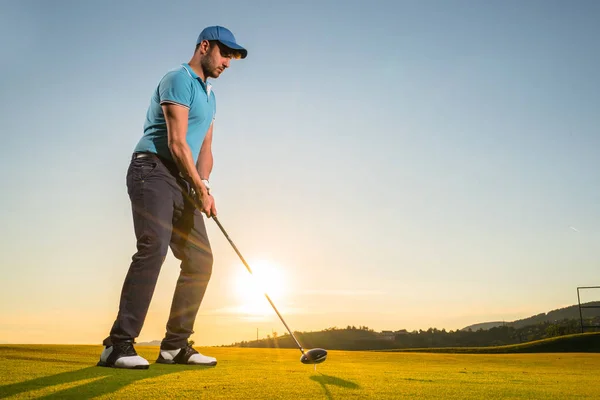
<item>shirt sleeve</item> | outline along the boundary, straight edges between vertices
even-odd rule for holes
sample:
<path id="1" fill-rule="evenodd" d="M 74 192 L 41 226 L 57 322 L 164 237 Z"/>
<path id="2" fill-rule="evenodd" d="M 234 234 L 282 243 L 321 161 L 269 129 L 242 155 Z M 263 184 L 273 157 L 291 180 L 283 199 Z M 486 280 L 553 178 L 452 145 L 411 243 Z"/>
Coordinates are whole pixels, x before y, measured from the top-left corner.
<path id="1" fill-rule="evenodd" d="M 158 91 L 160 104 L 169 103 L 178 104 L 190 108 L 193 96 L 191 83 L 189 77 L 177 71 L 173 71 L 166 74 L 161 81 L 159 85 Z"/>

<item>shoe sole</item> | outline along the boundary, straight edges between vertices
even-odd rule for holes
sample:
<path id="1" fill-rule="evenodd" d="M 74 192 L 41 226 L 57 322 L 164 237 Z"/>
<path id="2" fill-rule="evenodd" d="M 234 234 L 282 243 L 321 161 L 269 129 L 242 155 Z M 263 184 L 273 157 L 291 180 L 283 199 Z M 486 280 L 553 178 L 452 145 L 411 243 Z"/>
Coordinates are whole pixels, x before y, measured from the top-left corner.
<path id="1" fill-rule="evenodd" d="M 149 369 L 149 365 L 138 365 L 131 367 L 121 367 L 113 365 L 109 365 L 105 362 L 100 361 L 95 365 L 102 367 L 114 368 L 125 369 L 139 369 L 137 370 L 145 369 Z"/>
<path id="2" fill-rule="evenodd" d="M 204 366 L 216 366 L 217 364 L 216 360 L 215 362 L 214 362 L 203 364 L 195 364 L 191 363 L 187 364 L 179 364 L 172 360 L 157 359 L 156 362 L 156 363 L 160 364 L 164 364 L 173 365 L 173 364 L 184 365 Z"/>

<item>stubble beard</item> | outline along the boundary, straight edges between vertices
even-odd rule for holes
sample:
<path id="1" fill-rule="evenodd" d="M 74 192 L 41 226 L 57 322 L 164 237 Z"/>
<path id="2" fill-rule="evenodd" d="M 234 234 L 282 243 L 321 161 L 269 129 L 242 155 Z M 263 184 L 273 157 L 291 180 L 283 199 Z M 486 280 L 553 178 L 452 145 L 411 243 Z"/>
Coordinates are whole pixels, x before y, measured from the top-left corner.
<path id="1" fill-rule="evenodd" d="M 206 59 L 201 64 L 204 74 L 205 78 L 218 78 L 222 72 L 222 70 L 220 73 L 220 70 L 218 66 L 214 65 L 214 64 L 211 59 Z"/>

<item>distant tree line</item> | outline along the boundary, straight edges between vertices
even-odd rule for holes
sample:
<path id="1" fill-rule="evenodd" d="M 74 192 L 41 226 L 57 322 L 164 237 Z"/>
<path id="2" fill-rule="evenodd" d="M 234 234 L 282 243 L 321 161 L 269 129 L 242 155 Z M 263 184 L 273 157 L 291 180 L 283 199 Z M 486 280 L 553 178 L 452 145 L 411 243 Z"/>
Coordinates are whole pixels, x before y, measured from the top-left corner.
<path id="1" fill-rule="evenodd" d="M 335 350 L 372 350 L 414 348 L 449 347 L 474 347 L 497 346 L 524 343 L 536 340 L 577 333 L 581 333 L 580 321 L 575 319 L 565 319 L 558 321 L 548 322 L 548 321 L 520 327 L 505 325 L 489 329 L 448 331 L 434 328 L 409 332 L 405 331 L 387 332 L 383 334 L 365 326 L 340 328 L 334 327 L 316 332 L 294 332 L 295 337 L 307 348 L 320 347 Z M 297 346 L 289 334 L 279 336 L 274 333 L 265 339 L 252 341 L 242 341 L 226 347 L 277 348 L 293 348 Z M 597 326 L 600 331 L 600 317 L 594 317 L 584 320 L 584 325 Z"/>

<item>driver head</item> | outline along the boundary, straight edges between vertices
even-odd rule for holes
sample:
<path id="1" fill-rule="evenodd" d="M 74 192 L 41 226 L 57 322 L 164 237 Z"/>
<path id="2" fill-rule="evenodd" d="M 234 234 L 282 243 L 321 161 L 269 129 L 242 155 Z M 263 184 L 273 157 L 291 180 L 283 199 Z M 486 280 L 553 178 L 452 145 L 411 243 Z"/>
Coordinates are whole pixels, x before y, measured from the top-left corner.
<path id="1" fill-rule="evenodd" d="M 317 364 L 321 363 L 325 361 L 327 356 L 327 351 L 323 349 L 319 348 L 315 348 L 307 351 L 302 355 L 300 361 L 304 364 Z"/>

